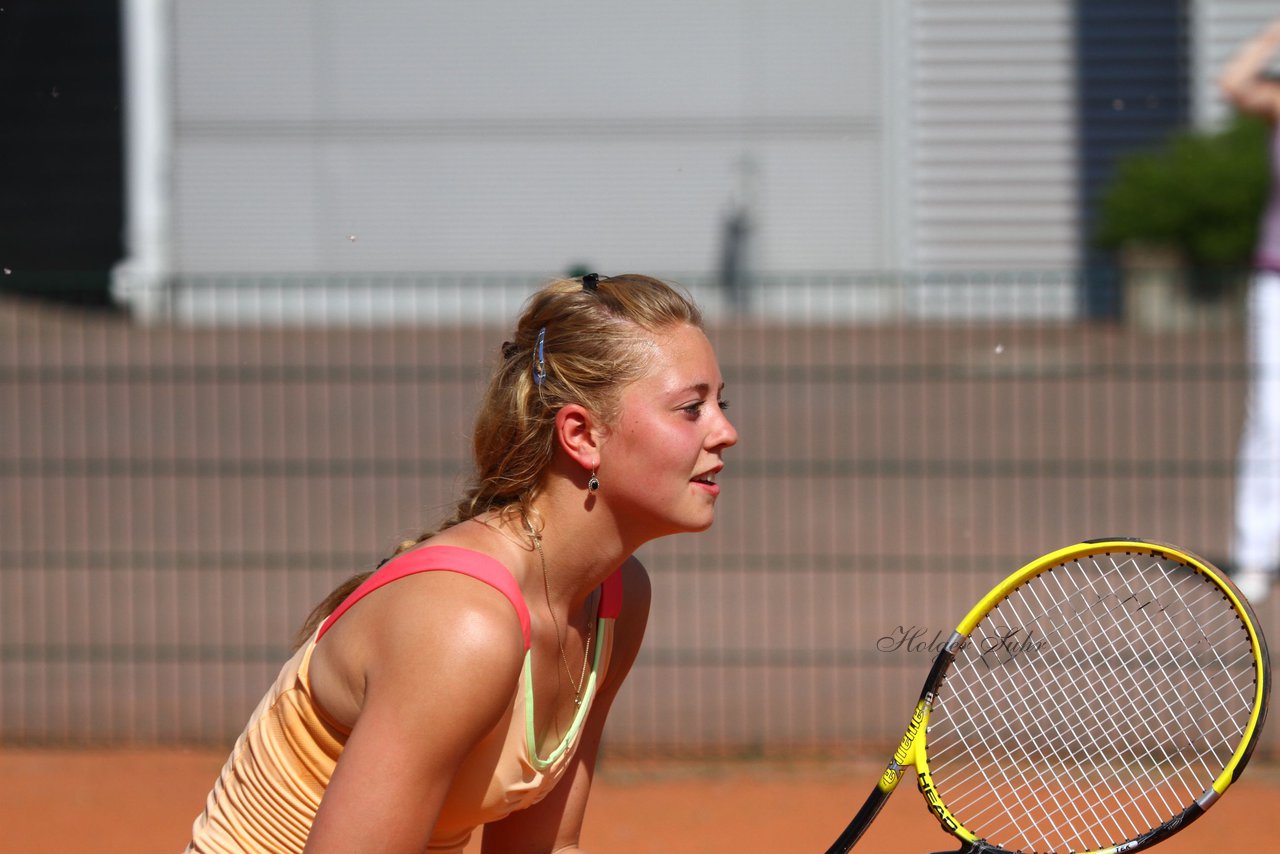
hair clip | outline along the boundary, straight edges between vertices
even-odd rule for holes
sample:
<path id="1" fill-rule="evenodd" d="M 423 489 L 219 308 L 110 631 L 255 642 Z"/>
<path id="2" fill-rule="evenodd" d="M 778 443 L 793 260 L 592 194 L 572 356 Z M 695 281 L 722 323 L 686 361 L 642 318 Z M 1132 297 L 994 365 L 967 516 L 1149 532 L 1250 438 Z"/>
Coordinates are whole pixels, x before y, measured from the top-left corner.
<path id="1" fill-rule="evenodd" d="M 537 386 L 541 386 L 546 378 L 547 374 L 544 355 L 546 326 L 540 328 L 536 341 L 535 356 L 533 367 L 533 373 L 534 381 Z"/>
<path id="2" fill-rule="evenodd" d="M 590 273 L 582 276 L 582 280 L 583 290 L 593 292 L 597 291 L 599 278 L 598 274 L 594 273 Z"/>
<path id="3" fill-rule="evenodd" d="M 516 343 L 508 341 L 504 341 L 501 348 L 501 352 L 504 359 L 512 359 L 518 352 L 520 347 Z"/>

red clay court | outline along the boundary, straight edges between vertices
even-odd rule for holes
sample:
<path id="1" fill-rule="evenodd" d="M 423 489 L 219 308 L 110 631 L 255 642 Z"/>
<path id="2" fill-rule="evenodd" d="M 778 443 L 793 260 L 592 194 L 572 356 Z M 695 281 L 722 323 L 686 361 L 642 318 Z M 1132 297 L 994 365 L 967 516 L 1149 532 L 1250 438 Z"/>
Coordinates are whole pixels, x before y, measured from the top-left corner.
<path id="1" fill-rule="evenodd" d="M 880 769 L 876 764 L 731 762 L 709 763 L 606 761 L 592 797 L 583 843 L 594 854 L 700 854 L 724 852 L 822 854 L 876 782 Z M 102 854 L 177 854 L 186 843 L 189 827 L 225 757 L 215 751 L 111 750 L 69 751 L 7 750 L 0 752 L 0 827 L 4 828 L 6 851 L 54 853 L 92 851 Z M 1280 798 L 1280 768 L 1255 763 L 1219 803 L 1196 824 L 1155 849 L 1164 854 L 1258 850 L 1260 841 L 1272 837 L 1272 815 Z M 929 854 L 957 849 L 957 843 L 938 828 L 915 788 L 904 782 L 855 851 L 882 854 Z M 478 837 L 467 854 L 479 854 Z"/>

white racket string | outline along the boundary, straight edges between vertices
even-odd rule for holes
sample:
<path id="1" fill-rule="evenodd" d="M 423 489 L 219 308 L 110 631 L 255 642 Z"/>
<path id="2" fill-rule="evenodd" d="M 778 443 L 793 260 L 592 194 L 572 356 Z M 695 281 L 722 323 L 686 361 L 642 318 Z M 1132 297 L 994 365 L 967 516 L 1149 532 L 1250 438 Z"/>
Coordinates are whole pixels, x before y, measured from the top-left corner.
<path id="1" fill-rule="evenodd" d="M 1159 739 L 1174 739 L 1176 735 L 1167 724 L 1179 713 L 1172 703 L 1166 701 L 1163 709 L 1152 707 L 1147 715 L 1128 721 L 1146 725 L 1135 734 L 1140 742 L 1151 746 L 1149 757 L 1157 761 L 1157 767 L 1171 758 Z M 1168 787 L 1160 785 L 1170 777 L 1157 779 L 1145 768 L 1138 766 L 1137 781 L 1143 784 L 1139 799 L 1150 808 L 1145 814 L 1160 814 L 1166 817 L 1173 816 L 1184 804 L 1185 798 L 1176 801 L 1169 797 Z M 1147 829 L 1134 821 L 1127 804 L 1120 798 L 1121 788 L 1106 785 L 1107 777 L 1103 776 L 1101 785 L 1108 790 L 1115 806 L 1100 818 L 1118 820 L 1104 825 L 1110 838 L 1125 838 Z M 1129 620 L 1131 630 L 1136 631 L 1140 629 L 1133 615 L 1141 615 L 1150 630 L 1158 630 L 1150 610 L 1143 606 L 1131 614 L 1123 610 L 1116 612 Z M 1149 700 L 1181 696 L 1176 692 L 1170 692 L 1156 693 L 1158 686 L 1148 685 L 1143 693 Z M 1139 759 L 1133 752 L 1121 750 L 1121 761 Z M 1112 641 L 1107 644 L 1118 659 L 1124 654 Z M 1158 654 L 1152 657 L 1163 673 L 1171 673 L 1167 665 L 1161 665 Z M 1112 668 L 1103 678 L 1104 682 L 1117 677 Z M 1122 601 L 1127 601 L 1138 592 L 1126 584 L 1131 594 Z M 1082 811 L 1076 811 L 1075 820 L 1086 820 Z M 1096 810 L 1091 810 L 1095 821 L 1098 817 Z M 1172 655 L 1174 647 L 1170 646 L 1166 651 Z M 1121 566 L 1113 565 L 1112 570 L 1119 570 Z"/>
<path id="2" fill-rule="evenodd" d="M 1073 753 L 1080 749 L 1080 744 L 1076 744 L 1072 745 L 1070 744 L 1068 745 L 1070 749 L 1071 748 L 1068 752 Z M 1098 697 L 1097 699 L 1096 697 L 1096 702 L 1105 702 L 1109 698 Z M 1076 723 L 1089 723 L 1086 721 L 1076 721 Z M 1028 758 L 1037 759 L 1040 757 L 1034 757 L 1034 755 L 1030 755 L 1031 756 Z M 1097 813 L 1093 813 L 1093 818 L 1097 818 Z M 1081 732 L 1086 732 L 1090 730 L 1085 730 L 1081 729 L 1083 730 L 1077 730 Z M 1091 651 L 1095 654 L 1096 654 L 1097 650 L 1095 649 Z M 1078 813 L 1080 817 L 1081 816 L 1084 818 L 1083 813 Z M 1044 803 L 1042 798 L 1040 803 Z M 1080 679 L 1076 679 L 1077 682 Z M 1102 682 L 1103 685 L 1106 682 Z M 1043 611 L 1043 609 L 1040 610 Z M 1025 626 L 1025 621 L 1024 624 Z"/>
<path id="3" fill-rule="evenodd" d="M 1053 694 L 1046 689 L 1056 688 L 1051 685 L 1029 685 L 1027 689 L 1035 689 L 1031 693 L 1018 689 L 1018 681 L 1009 681 L 1005 686 L 1006 690 L 1010 686 L 1018 691 L 1019 704 L 1014 707 L 1023 709 L 1023 717 L 1035 720 Z M 1097 721 L 1088 721 L 1076 714 L 1074 731 L 1082 737 L 1086 736 L 1091 732 L 1099 732 L 1103 735 L 1107 735 L 1107 730 L 1092 729 L 1088 726 Z M 1106 682 L 1095 679 L 1091 681 L 1084 681 L 1083 675 L 1075 678 L 1080 683 L 1069 686 L 1075 690 L 1107 690 Z M 1117 698 L 1097 696 L 1091 704 L 1071 708 L 1069 711 L 1079 713 L 1080 709 L 1089 708 L 1107 708 L 1107 700 L 1113 701 Z M 975 704 L 975 708 L 985 709 L 991 706 L 991 691 L 996 685 L 987 685 L 987 697 L 974 699 L 988 700 L 984 704 Z M 1061 743 L 1058 748 L 1074 748 L 1073 752 L 1079 752 L 1085 745 L 1081 744 Z M 1023 625 L 1030 625 L 1034 621 L 1038 621 L 1038 617 L 1030 617 L 1023 620 Z M 1036 590 L 1029 588 L 1028 592 L 1038 596 Z M 1047 610 L 1042 607 L 1038 609 L 1042 613 Z"/>
<path id="4" fill-rule="evenodd" d="M 1250 638 L 1237 612 L 1216 583 L 1199 571 L 1158 554 L 1098 555 L 1048 570 L 1017 587 L 979 622 L 958 654 L 936 699 L 926 742 L 931 776 L 946 807 L 975 834 L 1003 847 L 1030 852 L 1100 849 L 1139 835 L 1175 815 L 1206 790 L 1234 752 L 1251 714 L 1257 676 Z"/>
<path id="5" fill-rule="evenodd" d="M 1037 755 L 1030 755 L 1015 783 L 1026 785 L 1043 781 L 1029 778 L 1031 769 L 1040 768 L 1050 773 L 1054 786 L 1040 788 L 1050 794 L 1042 798 L 1043 808 L 1027 816 L 1034 827 L 1062 821 L 1061 814 L 1069 811 L 1076 799 L 1063 797 L 1070 790 L 1053 770 L 1069 757 L 1084 757 L 1083 763 L 1088 764 L 1092 757 L 1108 753 L 1115 753 L 1123 747 L 1112 736 L 1113 728 L 1100 715 L 1115 706 L 1120 699 L 1112 695 L 1105 675 L 1083 671 L 1074 676 L 1069 685 L 1050 685 L 1039 679 L 1036 672 L 1027 672 L 1016 659 L 1011 664 L 1018 668 L 1020 676 L 1027 680 L 1027 689 L 1018 691 L 1018 699 L 1025 707 L 1018 720 L 1023 729 L 1036 730 L 1038 718 L 1045 712 L 1053 712 L 1046 704 L 1056 695 L 1054 691 L 1069 690 L 1088 698 L 1088 702 L 1068 708 L 1068 720 L 1060 722 L 1074 737 L 1035 741 L 1044 749 Z M 1027 588 L 1037 601 L 1037 611 L 1041 616 L 1046 611 L 1035 588 Z M 1018 615 L 1022 625 L 1040 621 L 1038 616 Z M 1098 661 L 1102 649 L 1088 649 L 1088 661 Z M 1010 680 L 1009 685 L 1019 686 L 1019 680 Z M 1094 812 L 1093 822 L 1103 818 Z M 1023 835 L 1029 835 L 1029 831 L 1019 827 Z M 1084 814 L 1076 809 L 1076 818 Z M 1098 744 L 1098 736 L 1106 741 Z M 1092 810 L 1093 802 L 1087 805 Z"/>
<path id="6" fill-rule="evenodd" d="M 1055 750 L 1052 755 L 1034 755 L 1025 751 L 1021 755 L 1022 762 L 1012 762 L 1009 766 L 1020 770 L 1009 782 L 1014 785 L 1029 788 L 1030 779 L 1026 770 L 1038 767 L 1053 769 L 1053 764 L 1045 766 L 1045 760 L 1058 760 L 1062 752 L 1078 754 L 1086 748 L 1097 750 L 1097 744 L 1086 745 L 1078 739 L 1074 744 L 1060 741 L 1057 745 L 1042 739 L 1035 743 Z M 1025 799 L 1020 799 L 1021 804 L 1034 824 L 1049 822 L 1060 823 L 1061 819 L 1055 817 L 1066 810 L 1070 802 L 1063 803 L 1060 789 L 1040 787 L 1033 801 L 1039 810 L 1028 810 Z M 1022 717 L 1029 719 L 1029 725 L 1034 727 L 1034 720 L 1042 708 L 1044 699 L 1053 696 L 1050 690 L 1053 686 L 1031 684 L 1026 691 L 1018 689 L 1017 679 L 1006 682 L 1017 690 L 1019 705 L 1028 706 Z M 1103 722 L 1095 714 L 1090 720 L 1077 715 L 1075 720 L 1067 721 L 1074 726 L 1071 731 L 1081 736 L 1094 732 L 1108 733 L 1107 729 L 1099 729 L 1098 724 Z M 1106 710 L 1111 698 L 1101 696 L 1094 690 L 1093 702 L 1083 708 Z M 1023 619 L 1021 625 L 1028 625 L 1039 617 Z M 1022 822 L 1015 822 L 1025 835 L 1028 831 Z M 1021 817 L 1011 811 L 1005 810 L 1008 817 Z M 1018 746 L 1005 745 L 1006 749 L 1012 750 Z M 1036 609 L 1042 613 L 1046 610 L 1041 607 Z M 991 808 L 1000 806 L 992 803 Z M 1040 697 L 1040 701 L 1035 700 L 1036 695 Z M 1035 592 L 1033 587 L 1028 592 Z M 1077 689 L 1082 686 L 1072 685 Z"/>
<path id="7" fill-rule="evenodd" d="M 1145 784 L 1144 797 L 1147 803 L 1154 809 L 1158 809 L 1167 815 L 1171 815 L 1184 804 L 1171 801 L 1166 791 L 1159 786 L 1160 780 L 1144 770 L 1139 773 L 1139 780 Z M 1166 725 L 1162 724 L 1157 729 L 1147 725 L 1145 731 L 1134 732 L 1135 741 L 1152 746 L 1152 753 L 1150 757 L 1160 761 L 1169 759 L 1170 755 L 1163 747 L 1158 739 L 1162 736 L 1169 738 L 1177 736 Z M 1142 627 L 1135 625 L 1134 615 L 1142 615 L 1145 622 L 1149 624 L 1153 622 L 1150 616 L 1153 611 L 1145 608 L 1145 604 L 1132 613 L 1124 610 L 1112 611 L 1128 623 L 1127 627 L 1129 631 L 1138 631 Z M 1179 710 L 1167 704 L 1164 709 L 1153 708 L 1152 713 L 1144 720 L 1149 724 L 1152 720 L 1163 721 L 1172 719 Z M 1163 695 L 1152 693 L 1157 686 L 1147 685 L 1145 692 L 1147 697 L 1158 697 Z M 1129 585 L 1130 596 L 1119 597 L 1121 604 L 1134 598 L 1134 589 Z M 1118 658 L 1123 658 L 1125 652 L 1112 643 L 1110 645 Z M 1167 664 L 1159 661 L 1160 656 L 1156 655 L 1152 658 L 1162 667 L 1164 673 L 1169 674 Z M 1114 678 L 1114 673 L 1102 675 L 1103 680 Z M 1146 828 L 1136 826 L 1127 829 L 1137 832 Z M 1120 810 L 1112 809 L 1108 815 L 1112 816 L 1117 815 Z M 1160 800 L 1159 805 L 1148 795 L 1153 794 Z M 1166 690 L 1163 696 L 1171 696 Z M 1113 835 L 1116 831 L 1109 829 Z M 1127 758 L 1122 756 L 1121 761 Z"/>

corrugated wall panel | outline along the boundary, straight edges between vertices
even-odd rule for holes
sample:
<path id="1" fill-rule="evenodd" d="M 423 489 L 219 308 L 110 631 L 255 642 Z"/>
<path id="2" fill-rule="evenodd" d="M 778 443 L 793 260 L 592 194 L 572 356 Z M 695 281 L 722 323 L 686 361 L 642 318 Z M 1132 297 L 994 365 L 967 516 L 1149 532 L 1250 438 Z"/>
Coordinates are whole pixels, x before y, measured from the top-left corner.
<path id="1" fill-rule="evenodd" d="M 1195 122 L 1201 126 L 1214 126 L 1228 115 L 1228 107 L 1218 92 L 1216 80 L 1223 66 L 1245 41 L 1256 33 L 1269 21 L 1280 15 L 1280 6 L 1273 0 L 1191 0 L 1194 38 L 1193 96 Z"/>
<path id="2" fill-rule="evenodd" d="M 1069 1 L 1027 3 L 1016 0 L 916 0 L 912 27 L 913 79 L 913 201 L 914 267 L 923 270 L 1068 270 L 1076 265 L 1076 216 L 1072 190 L 1075 174 L 1073 123 L 1072 33 Z"/>

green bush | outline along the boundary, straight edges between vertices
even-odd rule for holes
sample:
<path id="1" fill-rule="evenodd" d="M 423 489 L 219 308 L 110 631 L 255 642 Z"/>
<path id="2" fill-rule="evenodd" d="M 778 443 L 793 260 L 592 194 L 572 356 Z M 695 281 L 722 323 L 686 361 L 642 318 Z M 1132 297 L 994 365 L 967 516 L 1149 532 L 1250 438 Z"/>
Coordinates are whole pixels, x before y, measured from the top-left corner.
<path id="1" fill-rule="evenodd" d="M 1187 260 L 1199 290 L 1215 290 L 1214 283 L 1250 265 L 1256 244 L 1260 220 L 1269 190 L 1269 125 L 1254 117 L 1238 116 L 1218 132 L 1188 131 L 1178 132 L 1156 150 L 1136 153 L 1123 158 L 1103 196 L 1096 239 L 1101 248 L 1116 249 L 1126 244 L 1144 244 L 1177 248 Z"/>

